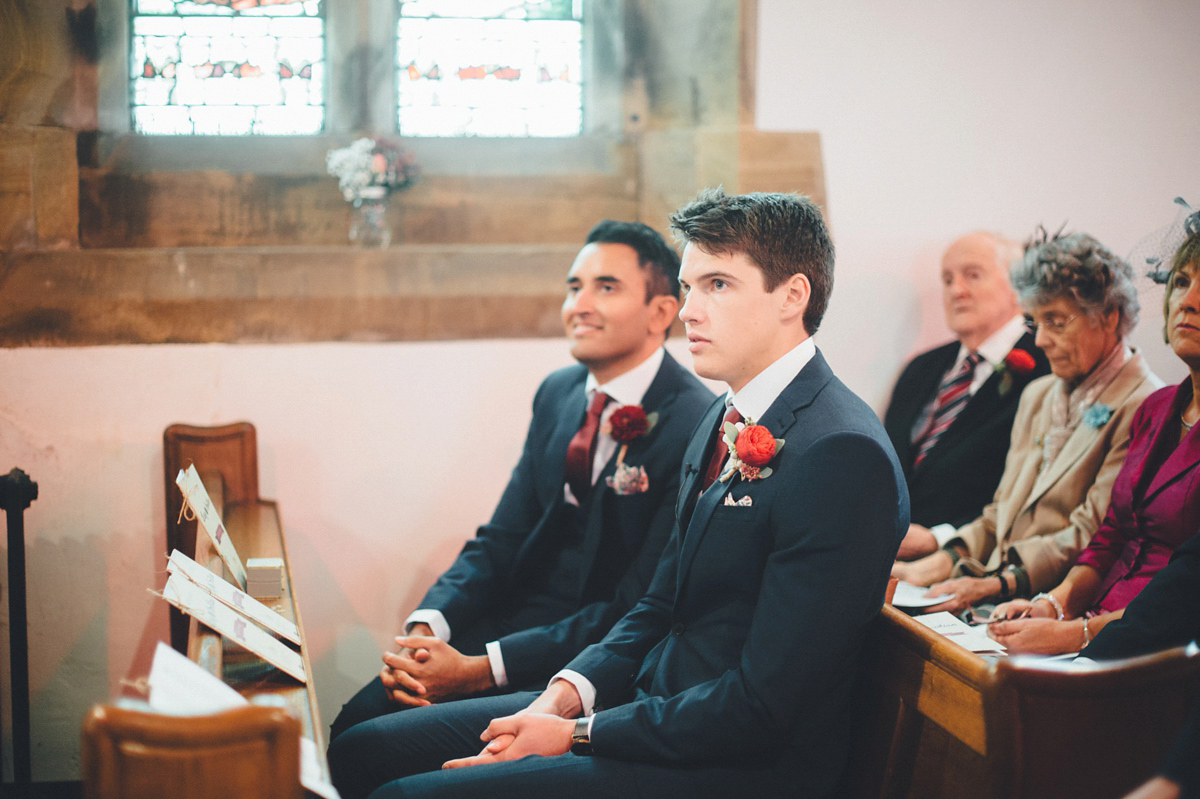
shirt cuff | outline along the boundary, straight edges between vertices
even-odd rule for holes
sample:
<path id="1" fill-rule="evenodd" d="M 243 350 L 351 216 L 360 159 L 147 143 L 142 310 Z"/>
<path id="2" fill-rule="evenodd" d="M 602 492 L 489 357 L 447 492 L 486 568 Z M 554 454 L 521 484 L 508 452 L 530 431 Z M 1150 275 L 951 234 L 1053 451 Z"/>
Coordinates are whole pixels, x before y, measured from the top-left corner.
<path id="1" fill-rule="evenodd" d="M 563 669 L 551 678 L 550 685 L 559 680 L 565 680 L 574 686 L 579 694 L 584 715 L 589 716 L 593 714 L 596 697 L 596 690 L 593 684 L 584 676 L 570 669 Z M 590 733 L 590 722 L 589 724 L 589 735 Z"/>
<path id="2" fill-rule="evenodd" d="M 425 623 L 430 627 L 435 637 L 449 643 L 451 639 L 451 630 L 443 614 L 437 609 L 417 609 L 405 620 L 404 627 L 406 635 L 410 631 L 412 626 L 418 623 Z"/>
<path id="3" fill-rule="evenodd" d="M 957 528 L 953 525 L 945 523 L 928 528 L 935 538 L 938 548 L 943 548 L 948 542 L 957 537 Z"/>
<path id="4" fill-rule="evenodd" d="M 496 687 L 503 688 L 508 685 L 507 676 L 500 645 L 498 641 L 492 641 L 485 645 L 486 652 L 489 662 L 492 674 Z"/>

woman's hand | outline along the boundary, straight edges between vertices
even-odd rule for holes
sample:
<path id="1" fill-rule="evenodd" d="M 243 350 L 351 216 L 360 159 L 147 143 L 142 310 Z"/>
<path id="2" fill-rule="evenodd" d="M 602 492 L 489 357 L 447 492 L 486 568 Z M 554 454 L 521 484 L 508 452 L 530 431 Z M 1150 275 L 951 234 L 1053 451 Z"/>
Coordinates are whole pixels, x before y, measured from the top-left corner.
<path id="1" fill-rule="evenodd" d="M 1010 654 L 1043 654 L 1050 655 L 1078 652 L 1084 646 L 1083 619 L 1064 621 L 1042 618 L 1023 618 L 992 623 L 988 628 L 988 636 L 1005 646 Z"/>

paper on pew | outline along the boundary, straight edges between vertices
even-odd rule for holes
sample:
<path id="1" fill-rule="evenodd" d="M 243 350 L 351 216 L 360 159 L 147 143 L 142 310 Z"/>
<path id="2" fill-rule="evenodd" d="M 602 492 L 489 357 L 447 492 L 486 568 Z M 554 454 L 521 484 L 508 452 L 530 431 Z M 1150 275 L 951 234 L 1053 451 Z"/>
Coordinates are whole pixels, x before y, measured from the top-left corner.
<path id="1" fill-rule="evenodd" d="M 181 573 L 203 590 L 231 608 L 241 613 L 266 628 L 288 639 L 297 644 L 301 643 L 298 626 L 218 576 L 177 549 L 171 552 L 167 568 L 169 573 Z"/>
<path id="2" fill-rule="evenodd" d="M 954 594 L 943 594 L 928 598 L 923 596 L 928 592 L 928 588 L 917 586 L 901 579 L 897 584 L 892 603 L 894 607 L 911 608 L 917 608 L 930 607 L 947 601 L 953 598 Z"/>
<path id="3" fill-rule="evenodd" d="M 237 582 L 239 588 L 245 590 L 247 586 L 247 575 L 243 564 L 230 537 L 227 533 L 219 514 L 212 502 L 194 465 L 190 463 L 186 470 L 181 469 L 175 480 L 183 494 L 186 505 L 191 507 L 199 525 L 213 542 L 222 560 Z"/>
<path id="4" fill-rule="evenodd" d="M 199 621 L 241 645 L 302 682 L 307 682 L 302 656 L 294 651 L 234 609 L 219 602 L 180 573 L 170 574 L 163 592 L 164 599 Z"/>
<path id="5" fill-rule="evenodd" d="M 915 617 L 915 620 L 972 652 L 981 653 L 1002 653 L 1007 650 L 1004 645 L 988 637 L 983 627 L 972 627 L 948 612 L 938 612 Z"/>
<path id="6" fill-rule="evenodd" d="M 160 641 L 157 646 L 148 679 L 149 687 L 149 704 L 156 712 L 172 715 L 197 715 L 215 713 L 248 703 L 238 692 L 183 655 Z"/>
<path id="7" fill-rule="evenodd" d="M 171 715 L 201 715 L 215 713 L 248 703 L 246 699 L 222 681 L 189 659 L 160 641 L 157 646 L 148 681 L 150 688 L 148 703 L 155 712 Z M 311 738 L 300 736 L 300 781 L 305 788 L 327 799 L 341 799 L 334 786 L 321 777 L 321 769 L 317 747 Z"/>

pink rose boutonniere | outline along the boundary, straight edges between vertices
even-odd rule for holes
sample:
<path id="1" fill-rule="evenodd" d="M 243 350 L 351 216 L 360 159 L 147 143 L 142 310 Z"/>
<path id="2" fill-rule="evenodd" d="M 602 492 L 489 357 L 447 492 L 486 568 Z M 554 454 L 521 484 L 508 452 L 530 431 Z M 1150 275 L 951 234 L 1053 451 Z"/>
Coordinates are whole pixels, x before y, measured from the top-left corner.
<path id="1" fill-rule="evenodd" d="M 614 475 L 606 478 L 606 483 L 617 495 L 630 495 L 645 492 L 649 486 L 648 475 L 643 467 L 626 465 L 624 461 L 630 443 L 648 434 L 657 422 L 658 417 L 657 413 L 647 414 L 640 406 L 626 405 L 614 410 L 609 419 L 606 430 L 620 446 Z"/>
<path id="2" fill-rule="evenodd" d="M 1034 358 L 1029 352 L 1022 349 L 1013 348 L 1005 357 L 1003 362 L 995 367 L 995 371 L 1001 374 L 1001 380 L 998 390 L 1001 396 L 1005 395 L 1011 388 L 1014 380 L 1013 375 L 1025 376 L 1031 373 L 1037 364 Z"/>
<path id="3" fill-rule="evenodd" d="M 746 423 L 733 424 L 728 422 L 723 426 L 724 436 L 730 452 L 727 468 L 720 478 L 722 482 L 729 480 L 736 471 L 746 480 L 751 481 L 768 478 L 774 472 L 768 465 L 777 455 L 784 445 L 785 440 L 775 438 L 768 429 L 748 419 Z"/>

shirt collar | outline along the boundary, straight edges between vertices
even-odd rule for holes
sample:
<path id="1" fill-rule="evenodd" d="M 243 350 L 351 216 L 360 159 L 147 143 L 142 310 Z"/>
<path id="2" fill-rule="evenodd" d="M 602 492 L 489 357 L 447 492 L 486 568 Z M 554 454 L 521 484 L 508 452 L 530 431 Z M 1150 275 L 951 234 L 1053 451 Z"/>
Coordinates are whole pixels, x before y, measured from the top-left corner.
<path id="1" fill-rule="evenodd" d="M 1028 331 L 1023 314 L 1017 314 L 998 330 L 982 342 L 976 351 L 986 361 L 994 367 L 999 366 L 1024 334 Z M 966 358 L 968 352 L 965 346 L 960 345 L 960 349 L 956 361 L 956 365 Z"/>
<path id="2" fill-rule="evenodd" d="M 640 405 L 646 392 L 657 374 L 662 363 L 665 351 L 661 346 L 641 363 L 624 373 L 601 385 L 590 371 L 585 382 L 585 390 L 589 398 L 596 389 L 601 390 L 615 401 L 614 407 L 625 405 Z"/>
<path id="3" fill-rule="evenodd" d="M 727 392 L 725 400 L 727 406 L 731 404 L 738 409 L 743 418 L 753 420 L 757 423 L 784 390 L 808 363 L 816 353 L 815 342 L 809 337 L 774 362 L 753 378 L 738 392 Z"/>

